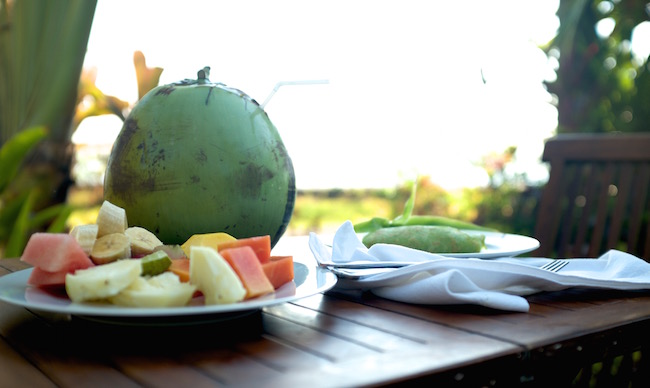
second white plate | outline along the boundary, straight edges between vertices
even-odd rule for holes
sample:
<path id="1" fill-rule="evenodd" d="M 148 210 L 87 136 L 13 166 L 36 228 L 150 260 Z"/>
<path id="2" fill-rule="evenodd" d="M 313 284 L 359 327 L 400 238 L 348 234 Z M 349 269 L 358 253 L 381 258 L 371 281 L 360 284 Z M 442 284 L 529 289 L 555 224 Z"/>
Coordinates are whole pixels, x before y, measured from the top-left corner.
<path id="1" fill-rule="evenodd" d="M 474 235 L 485 235 L 485 247 L 481 252 L 475 253 L 442 253 L 440 254 L 447 257 L 466 258 L 478 258 L 487 259 L 501 257 L 511 257 L 532 251 L 539 247 L 540 243 L 537 239 L 530 237 L 521 235 L 496 232 L 491 232 L 467 230 L 462 230 L 466 233 Z"/>
<path id="2" fill-rule="evenodd" d="M 511 257 L 536 250 L 540 245 L 539 241 L 535 238 L 522 235 L 497 232 L 470 230 L 463 230 L 463 232 L 472 235 L 485 235 L 485 246 L 480 252 L 466 253 L 435 253 L 442 256 L 456 258 L 468 258 L 491 259 L 502 257 Z M 323 240 L 328 247 L 331 247 L 334 235 L 325 235 Z M 358 233 L 357 236 L 361 241 L 366 233 Z"/>

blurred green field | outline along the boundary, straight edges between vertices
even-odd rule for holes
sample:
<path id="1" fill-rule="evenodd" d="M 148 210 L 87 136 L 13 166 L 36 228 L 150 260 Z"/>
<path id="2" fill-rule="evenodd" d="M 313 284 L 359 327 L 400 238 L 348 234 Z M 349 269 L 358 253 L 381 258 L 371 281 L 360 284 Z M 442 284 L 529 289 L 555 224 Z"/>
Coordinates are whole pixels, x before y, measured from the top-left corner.
<path id="1" fill-rule="evenodd" d="M 362 198 L 355 195 L 347 195 L 343 192 L 337 196 L 329 196 L 325 193 L 315 193 L 299 193 L 297 197 L 293 216 L 288 228 L 287 233 L 291 235 L 304 235 L 310 232 L 325 233 L 333 233 L 344 221 L 349 220 L 354 223 L 362 221 L 372 217 L 392 217 L 393 211 L 393 203 L 390 198 L 377 196 L 369 196 Z"/>
<path id="2" fill-rule="evenodd" d="M 413 214 L 446 216 L 498 229 L 504 232 L 532 235 L 533 231 L 540 188 L 507 184 L 496 187 L 471 188 L 450 192 L 443 189 L 424 177 L 419 180 Z M 407 182 L 398 187 L 386 189 L 339 189 L 298 191 L 293 214 L 285 235 L 305 235 L 311 232 L 331 235 L 346 220 L 356 223 L 375 217 L 380 217 L 392 219 L 402 213 L 404 205 L 410 194 L 411 184 Z M 70 191 L 67 201 L 76 208 L 68 220 L 68 228 L 76 225 L 94 222 L 102 200 L 102 187 L 76 188 Z"/>

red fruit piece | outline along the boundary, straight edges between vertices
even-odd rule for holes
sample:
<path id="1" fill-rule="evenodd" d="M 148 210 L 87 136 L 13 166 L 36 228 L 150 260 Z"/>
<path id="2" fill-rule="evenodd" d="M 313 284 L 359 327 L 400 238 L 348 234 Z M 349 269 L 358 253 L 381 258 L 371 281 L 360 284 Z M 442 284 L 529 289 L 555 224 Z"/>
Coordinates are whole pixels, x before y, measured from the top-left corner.
<path id="1" fill-rule="evenodd" d="M 56 285 L 63 285 L 65 281 L 65 274 L 72 273 L 79 269 L 83 269 L 94 266 L 93 263 L 73 236 L 62 233 L 34 233 L 29 239 L 22 256 L 21 260 L 35 267 L 32 272 L 28 280 L 28 284 L 37 286 Z"/>
<path id="2" fill-rule="evenodd" d="M 22 256 L 21 260 L 33 266 L 38 267 L 47 272 L 72 271 L 79 269 L 83 269 L 93 265 L 93 263 L 73 236 L 63 233 L 34 233 L 29 239 Z"/>
<path id="3" fill-rule="evenodd" d="M 53 286 L 65 286 L 65 277 L 69 272 L 65 270 L 56 272 L 49 272 L 42 269 L 38 267 L 34 267 L 27 281 L 27 284 L 40 287 Z"/>

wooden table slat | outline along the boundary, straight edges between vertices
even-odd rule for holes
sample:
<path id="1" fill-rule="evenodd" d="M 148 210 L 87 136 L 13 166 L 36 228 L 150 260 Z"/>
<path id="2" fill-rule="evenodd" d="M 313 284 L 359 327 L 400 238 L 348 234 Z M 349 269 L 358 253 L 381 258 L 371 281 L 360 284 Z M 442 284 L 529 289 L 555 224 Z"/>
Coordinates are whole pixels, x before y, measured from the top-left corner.
<path id="1" fill-rule="evenodd" d="M 569 364 L 573 368 L 565 368 L 567 376 L 597 359 L 599 354 L 626 352 L 650 345 L 650 340 L 638 336 L 650 329 L 650 294 L 646 292 L 619 292 L 570 290 L 529 296 L 530 313 L 511 313 L 470 306 L 421 306 L 395 302 L 357 291 L 332 291 L 288 303 L 272 306 L 237 319 L 200 325 L 155 328 L 112 325 L 54 314 L 33 313 L 23 308 L 0 302 L 0 386 L 14 386 L 17 380 L 36 387 L 117 386 L 184 386 L 203 387 L 226 386 L 355 386 L 395 384 L 409 381 L 442 385 L 463 383 L 467 386 L 490 385 L 498 381 L 503 385 L 526 379 L 547 382 L 547 369 Z M 15 259 L 0 260 L 0 275 L 29 267 Z"/>
<path id="2" fill-rule="evenodd" d="M 29 268 L 31 267 L 30 265 L 17 259 L 7 258 L 4 259 L 0 258 L 0 268 L 3 268 L 11 272 L 17 271 Z"/>
<path id="3" fill-rule="evenodd" d="M 41 387 L 57 387 L 52 381 L 29 361 L 23 358 L 23 356 L 15 351 L 5 340 L 0 338 L 0 355 L 2 355 L 0 363 L 0 387 L 13 387 L 26 386 L 38 388 Z"/>

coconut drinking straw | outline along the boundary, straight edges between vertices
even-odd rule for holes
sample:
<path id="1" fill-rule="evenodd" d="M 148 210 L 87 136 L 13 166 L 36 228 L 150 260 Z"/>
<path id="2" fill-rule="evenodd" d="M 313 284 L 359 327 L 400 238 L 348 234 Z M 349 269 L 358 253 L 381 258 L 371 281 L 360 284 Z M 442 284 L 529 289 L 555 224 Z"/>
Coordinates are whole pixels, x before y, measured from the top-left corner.
<path id="1" fill-rule="evenodd" d="M 277 83 L 274 87 L 271 92 L 265 100 L 260 106 L 263 110 L 270 100 L 279 89 L 281 86 L 288 85 L 309 85 L 324 84 L 328 84 L 330 80 L 299 80 L 297 81 L 281 81 Z"/>

